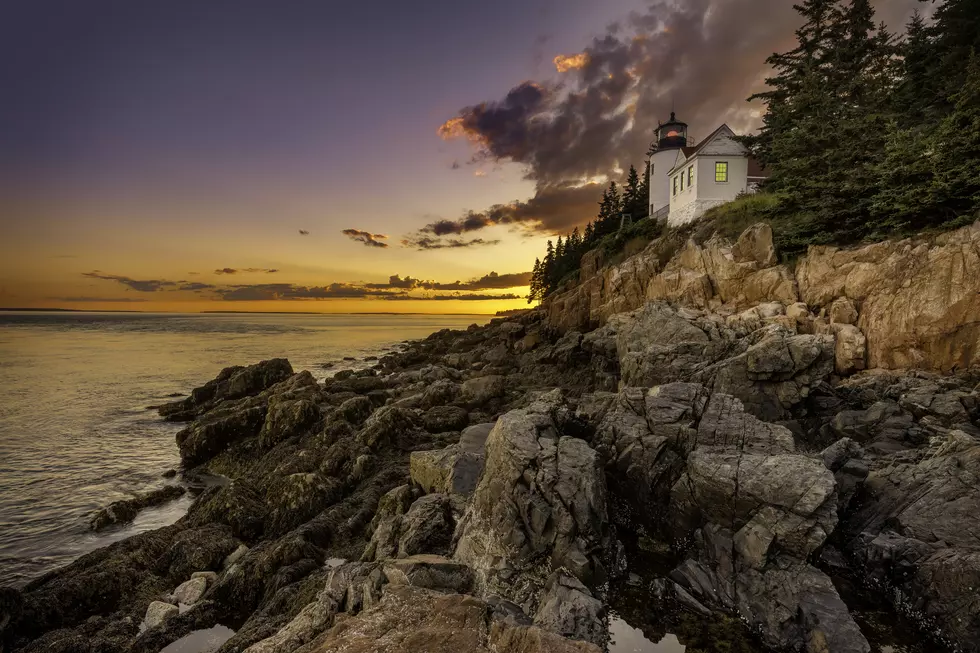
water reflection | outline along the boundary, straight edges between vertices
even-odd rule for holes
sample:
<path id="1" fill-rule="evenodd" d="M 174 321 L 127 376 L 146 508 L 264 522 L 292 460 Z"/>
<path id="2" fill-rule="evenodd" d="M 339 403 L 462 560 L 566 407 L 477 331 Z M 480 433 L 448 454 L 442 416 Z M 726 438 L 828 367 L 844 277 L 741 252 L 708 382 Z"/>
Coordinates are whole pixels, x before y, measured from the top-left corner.
<path id="1" fill-rule="evenodd" d="M 686 648 L 673 633 L 666 634 L 659 642 L 655 643 L 648 639 L 640 629 L 634 628 L 617 615 L 613 614 L 610 619 L 610 632 L 611 638 L 608 648 L 608 653 L 683 653 Z"/>
<path id="2" fill-rule="evenodd" d="M 194 631 L 173 642 L 160 651 L 160 653 L 210 653 L 217 650 L 234 635 L 236 631 L 219 624 L 210 628 Z"/>

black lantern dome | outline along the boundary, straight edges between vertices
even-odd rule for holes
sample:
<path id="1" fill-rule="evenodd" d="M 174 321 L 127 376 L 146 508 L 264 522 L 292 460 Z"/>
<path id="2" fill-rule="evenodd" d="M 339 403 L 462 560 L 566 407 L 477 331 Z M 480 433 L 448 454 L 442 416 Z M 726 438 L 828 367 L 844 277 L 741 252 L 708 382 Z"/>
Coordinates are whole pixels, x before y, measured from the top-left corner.
<path id="1" fill-rule="evenodd" d="M 669 121 L 658 126 L 657 133 L 657 150 L 674 149 L 678 149 L 687 145 L 687 124 L 676 119 L 675 113 L 671 112 Z"/>

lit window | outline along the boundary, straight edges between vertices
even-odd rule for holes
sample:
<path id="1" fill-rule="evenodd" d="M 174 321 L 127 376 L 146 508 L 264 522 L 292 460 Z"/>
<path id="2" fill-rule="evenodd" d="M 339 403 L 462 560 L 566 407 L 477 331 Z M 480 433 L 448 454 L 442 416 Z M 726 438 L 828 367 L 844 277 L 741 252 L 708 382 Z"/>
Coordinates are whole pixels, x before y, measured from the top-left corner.
<path id="1" fill-rule="evenodd" d="M 728 162 L 716 162 L 715 167 L 715 182 L 728 182 Z"/>
<path id="2" fill-rule="evenodd" d="M 677 177 L 673 177 L 673 195 L 676 196 L 677 194 Z"/>
<path id="3" fill-rule="evenodd" d="M 694 176 L 694 167 L 693 165 L 689 167 L 688 172 L 688 184 L 689 186 L 693 186 Z"/>

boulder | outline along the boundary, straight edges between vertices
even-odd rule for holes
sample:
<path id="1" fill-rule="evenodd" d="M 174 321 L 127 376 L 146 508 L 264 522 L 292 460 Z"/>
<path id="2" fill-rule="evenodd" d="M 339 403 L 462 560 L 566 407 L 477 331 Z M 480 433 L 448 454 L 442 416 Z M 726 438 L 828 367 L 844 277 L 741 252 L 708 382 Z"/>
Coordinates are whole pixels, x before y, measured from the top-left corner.
<path id="1" fill-rule="evenodd" d="M 902 452 L 883 456 L 875 463 L 866 481 L 867 492 L 863 493 L 861 502 L 842 526 L 851 539 L 846 549 L 856 558 L 865 579 L 889 590 L 886 594 L 910 617 L 969 653 L 980 651 L 980 597 L 975 590 L 980 584 L 980 544 L 976 536 L 980 511 L 980 441 L 962 432 L 953 430 L 935 438 L 920 457 L 910 459 Z"/>
<path id="2" fill-rule="evenodd" d="M 472 568 L 443 556 L 428 554 L 419 554 L 403 558 L 387 560 L 382 567 L 388 583 L 395 585 L 404 584 L 450 593 L 468 593 L 473 589 L 474 579 Z"/>
<path id="3" fill-rule="evenodd" d="M 603 647 L 609 638 L 605 621 L 605 606 L 578 579 L 558 569 L 549 577 L 538 609 L 534 616 L 534 624 L 544 629 L 555 632 L 571 639 L 588 641 Z"/>
<path id="4" fill-rule="evenodd" d="M 149 604 L 143 622 L 147 629 L 152 629 L 159 626 L 169 619 L 179 614 L 179 610 L 178 606 L 159 601 L 154 601 Z"/>
<path id="5" fill-rule="evenodd" d="M 391 651 L 415 651 L 421 653 L 457 653 L 463 651 L 477 653 L 600 653 L 600 649 L 592 644 L 568 641 L 556 634 L 531 626 L 519 626 L 486 617 L 493 613 L 487 603 L 475 597 L 457 594 L 444 594 L 405 584 L 387 586 L 379 604 L 357 615 L 338 618 L 336 624 L 309 648 L 310 653 L 325 653 L 329 651 L 346 651 L 350 653 L 385 653 Z"/>
<path id="6" fill-rule="evenodd" d="M 262 405 L 233 405 L 220 407 L 210 412 L 187 428 L 177 433 L 176 438 L 182 461 L 187 466 L 195 466 L 208 461 L 235 441 L 257 435 L 265 422 L 266 407 Z"/>
<path id="7" fill-rule="evenodd" d="M 98 531 L 112 525 L 127 523 L 133 520 L 139 512 L 144 508 L 162 504 L 180 497 L 186 492 L 185 488 L 175 485 L 167 485 L 162 488 L 138 495 L 134 498 L 115 502 L 100 510 L 90 518 L 89 525 L 92 530 Z"/>
<path id="8" fill-rule="evenodd" d="M 536 611 L 542 589 L 552 569 L 564 568 L 590 588 L 604 581 L 606 574 L 601 560 L 607 543 L 606 486 L 599 457 L 583 440 L 559 435 L 550 415 L 528 410 L 515 410 L 503 415 L 492 429 L 486 443 L 486 462 L 483 474 L 457 530 L 458 536 L 454 557 L 474 568 L 479 584 L 486 592 L 498 594 L 521 605 L 529 615 Z"/>
<path id="9" fill-rule="evenodd" d="M 464 382 L 461 389 L 461 395 L 464 400 L 473 405 L 478 406 L 485 404 L 491 400 L 500 397 L 506 392 L 505 377 L 498 375 L 489 375 L 480 377 L 472 378 Z"/>
<path id="10" fill-rule="evenodd" d="M 411 443 L 414 439 L 416 431 L 416 416 L 412 411 L 395 406 L 384 406 L 373 413 L 366 421 L 363 428 L 358 434 L 358 441 L 373 450 L 394 446 L 405 446 Z"/>
<path id="11" fill-rule="evenodd" d="M 829 308 L 828 312 L 831 324 L 852 325 L 856 323 L 858 318 L 858 312 L 853 301 L 846 297 L 839 297 L 832 302 Z"/>
<path id="12" fill-rule="evenodd" d="M 456 406 L 443 405 L 431 408 L 422 415 L 422 423 L 425 429 L 431 433 L 440 433 L 452 431 L 459 431 L 466 427 L 469 421 L 469 416 L 467 411 L 463 408 Z"/>
<path id="13" fill-rule="evenodd" d="M 172 598 L 176 603 L 190 606 L 196 603 L 203 595 L 207 589 L 208 585 L 207 578 L 199 576 L 186 581 L 178 586 L 172 594 Z"/>
<path id="14" fill-rule="evenodd" d="M 263 446 L 271 447 L 288 438 L 303 435 L 319 422 L 321 417 L 320 409 L 314 402 L 308 399 L 284 399 L 272 398 L 269 403 L 264 424 L 259 434 Z"/>
<path id="15" fill-rule="evenodd" d="M 384 560 L 390 558 L 404 558 L 422 553 L 448 554 L 455 526 L 449 497 L 442 494 L 428 494 L 414 501 L 404 514 L 396 513 L 387 515 L 377 523 L 370 542 L 362 555 L 362 561 Z"/>
<path id="16" fill-rule="evenodd" d="M 980 281 L 980 222 L 955 231 L 895 241 L 888 241 L 852 248 L 813 246 L 800 261 L 796 273 L 802 300 L 811 306 L 825 307 L 841 296 L 861 306 L 856 324 L 867 338 L 867 363 L 869 368 L 922 368 L 947 372 L 953 369 L 966 369 L 980 363 L 980 296 L 976 291 Z"/>
<path id="17" fill-rule="evenodd" d="M 198 388 L 194 389 L 189 397 L 181 401 L 163 405 L 158 408 L 160 415 L 170 420 L 181 421 L 192 419 L 225 400 L 237 399 L 258 394 L 293 375 L 292 367 L 286 359 L 272 359 L 246 367 L 236 366 L 223 369 L 215 379 Z"/>
<path id="18" fill-rule="evenodd" d="M 738 614 L 748 626 L 759 633 L 764 644 L 774 650 L 803 651 L 810 653 L 869 653 L 870 647 L 829 578 L 817 569 L 794 557 L 779 554 L 763 569 L 744 565 L 739 548 L 730 530 L 710 524 L 697 533 L 694 557 L 686 560 L 671 573 L 671 578 L 697 602 Z"/>

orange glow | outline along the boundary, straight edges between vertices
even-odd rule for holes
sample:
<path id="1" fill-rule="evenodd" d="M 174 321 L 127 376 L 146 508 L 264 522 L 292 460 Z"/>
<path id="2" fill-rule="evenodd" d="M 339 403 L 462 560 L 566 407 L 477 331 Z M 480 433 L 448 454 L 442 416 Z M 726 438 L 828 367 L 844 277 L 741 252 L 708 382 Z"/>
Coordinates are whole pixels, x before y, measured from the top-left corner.
<path id="1" fill-rule="evenodd" d="M 442 140 L 450 140 L 456 138 L 461 137 L 466 135 L 466 131 L 462 117 L 455 117 L 445 122 L 438 128 L 437 133 Z"/>
<path id="2" fill-rule="evenodd" d="M 588 54 L 584 52 L 572 55 L 559 55 L 555 57 L 553 61 L 558 72 L 561 73 L 583 68 L 589 63 L 590 59 Z"/>

